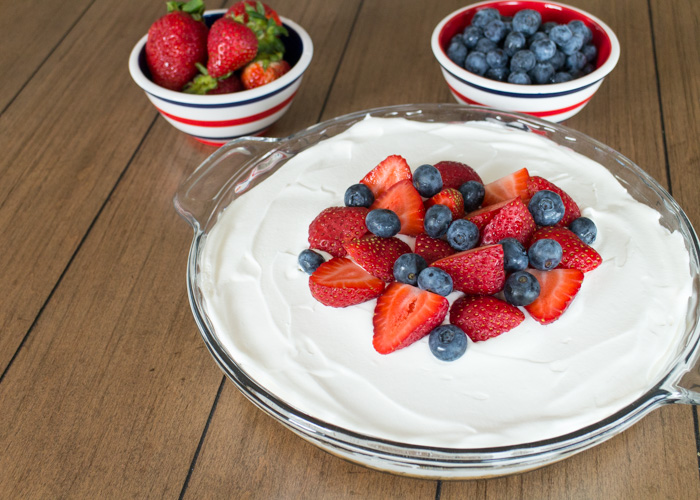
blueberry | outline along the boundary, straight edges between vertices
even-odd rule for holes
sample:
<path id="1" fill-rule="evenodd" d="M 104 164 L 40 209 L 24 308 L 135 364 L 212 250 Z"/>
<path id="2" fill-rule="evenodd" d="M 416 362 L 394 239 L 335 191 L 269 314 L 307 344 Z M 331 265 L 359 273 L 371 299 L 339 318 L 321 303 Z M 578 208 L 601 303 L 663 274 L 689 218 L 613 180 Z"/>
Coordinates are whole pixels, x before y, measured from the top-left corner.
<path id="1" fill-rule="evenodd" d="M 577 235 L 582 241 L 588 245 L 591 245 L 595 240 L 597 236 L 597 228 L 594 222 L 590 219 L 586 217 L 580 217 L 571 222 L 569 229 Z"/>
<path id="2" fill-rule="evenodd" d="M 554 21 L 549 21 L 544 23 L 540 26 L 540 30 L 545 33 L 549 35 L 552 29 L 560 24 Z"/>
<path id="3" fill-rule="evenodd" d="M 548 39 L 542 39 L 532 43 L 530 46 L 530 50 L 534 53 L 536 58 L 538 62 L 543 62 L 548 60 L 552 58 L 557 50 L 555 43 Z"/>
<path id="4" fill-rule="evenodd" d="M 559 50 L 557 50 L 550 60 L 546 61 L 552 65 L 555 71 L 557 71 L 564 66 L 567 57 L 564 53 Z"/>
<path id="5" fill-rule="evenodd" d="M 478 75 L 483 76 L 488 69 L 488 65 L 486 61 L 486 57 L 484 53 L 477 51 L 469 53 L 465 61 L 465 69 L 469 71 Z"/>
<path id="6" fill-rule="evenodd" d="M 567 42 L 560 46 L 561 51 L 566 55 L 570 55 L 580 50 L 584 45 L 583 41 L 583 37 L 579 34 L 574 34 Z"/>
<path id="7" fill-rule="evenodd" d="M 446 234 L 452 220 L 452 212 L 447 206 L 440 204 L 434 204 L 425 211 L 424 224 L 425 233 L 432 238 L 438 238 Z"/>
<path id="8" fill-rule="evenodd" d="M 455 325 L 441 325 L 432 330 L 429 335 L 428 341 L 430 349 L 434 356 L 443 361 L 453 361 L 463 356 L 466 351 L 468 343 L 466 335 L 463 330 Z"/>
<path id="9" fill-rule="evenodd" d="M 395 262 L 393 268 L 394 277 L 398 282 L 416 286 L 418 282 L 418 276 L 423 270 L 427 268 L 427 264 L 423 257 L 414 253 L 407 253 L 400 256 Z"/>
<path id="10" fill-rule="evenodd" d="M 498 44 L 486 38 L 481 37 L 479 40 L 474 50 L 481 52 L 484 54 L 488 53 L 491 50 L 498 48 Z"/>
<path id="11" fill-rule="evenodd" d="M 388 209 L 374 209 L 368 213 L 365 219 L 365 223 L 368 230 L 377 236 L 388 238 L 396 235 L 400 230 L 401 225 L 400 220 L 396 213 Z"/>
<path id="12" fill-rule="evenodd" d="M 463 67 L 468 51 L 467 47 L 460 41 L 453 40 L 450 44 L 447 50 L 447 54 L 448 58 L 461 67 Z"/>
<path id="13" fill-rule="evenodd" d="M 522 71 L 511 71 L 508 77 L 508 82 L 511 83 L 523 85 L 529 85 L 532 83 L 530 77 L 526 72 Z"/>
<path id="14" fill-rule="evenodd" d="M 527 43 L 528 48 L 530 48 L 532 44 L 538 41 L 544 40 L 548 40 L 548 35 L 543 32 L 539 31 L 535 33 L 535 34 L 528 38 Z"/>
<path id="15" fill-rule="evenodd" d="M 352 207 L 364 207 L 369 208 L 374 201 L 374 195 L 367 185 L 359 183 L 361 184 L 354 184 L 347 188 L 344 197 L 345 206 Z"/>
<path id="16" fill-rule="evenodd" d="M 298 259 L 298 263 L 301 268 L 304 272 L 308 274 L 312 274 L 319 266 L 325 262 L 324 257 L 320 254 L 314 251 L 309 249 L 305 249 L 299 254 Z"/>
<path id="17" fill-rule="evenodd" d="M 557 267 L 561 261 L 563 253 L 561 245 L 556 241 L 552 239 L 541 239 L 532 244 L 528 250 L 528 257 L 530 266 L 539 270 L 548 271 Z"/>
<path id="18" fill-rule="evenodd" d="M 555 72 L 554 68 L 550 63 L 546 62 L 538 62 L 532 70 L 528 73 L 533 83 L 538 84 L 545 84 L 550 82 Z"/>
<path id="19" fill-rule="evenodd" d="M 503 82 L 507 81 L 508 75 L 509 77 L 510 72 L 507 68 L 503 67 L 504 68 L 489 68 L 486 72 L 484 76 L 490 79 Z"/>
<path id="20" fill-rule="evenodd" d="M 585 56 L 582 52 L 576 52 L 567 56 L 565 66 L 566 70 L 571 73 L 575 73 L 583 69 L 587 63 L 587 60 Z"/>
<path id="21" fill-rule="evenodd" d="M 583 76 L 589 74 L 593 71 L 595 70 L 595 69 L 592 64 L 587 64 L 580 70 L 579 75 L 579 76 Z"/>
<path id="22" fill-rule="evenodd" d="M 464 202 L 464 209 L 466 213 L 468 213 L 479 208 L 483 202 L 485 191 L 483 184 L 477 181 L 471 180 L 466 182 L 459 187 L 459 190 L 462 195 Z"/>
<path id="23" fill-rule="evenodd" d="M 457 219 L 450 224 L 446 234 L 447 241 L 453 249 L 460 251 L 471 249 L 478 243 L 479 237 L 479 231 L 476 225 L 470 221 L 463 219 Z"/>
<path id="24" fill-rule="evenodd" d="M 517 306 L 526 306 L 532 303 L 540 295 L 540 285 L 537 279 L 530 273 L 526 271 L 519 271 L 510 275 L 506 280 L 503 291 L 505 300 L 512 305 Z"/>
<path id="25" fill-rule="evenodd" d="M 529 9 L 524 9 L 517 12 L 514 16 L 512 22 L 513 30 L 521 32 L 529 36 L 534 34 L 540 26 L 541 22 L 541 15 L 536 11 Z"/>
<path id="26" fill-rule="evenodd" d="M 486 55 L 486 62 L 490 68 L 506 68 L 508 61 L 508 57 L 505 52 L 501 49 L 497 49 L 490 50 Z"/>
<path id="27" fill-rule="evenodd" d="M 581 49 L 581 51 L 586 58 L 587 62 L 594 63 L 597 58 L 597 49 L 595 45 L 591 44 L 585 44 Z"/>
<path id="28" fill-rule="evenodd" d="M 562 83 L 570 81 L 574 78 L 573 77 L 570 73 L 566 72 L 557 72 L 552 78 L 552 83 Z"/>
<path id="29" fill-rule="evenodd" d="M 525 49 L 519 51 L 514 54 L 511 60 L 510 68 L 511 72 L 527 72 L 534 68 L 537 62 L 536 58 L 533 52 L 529 50 Z"/>
<path id="30" fill-rule="evenodd" d="M 427 267 L 419 273 L 417 281 L 419 289 L 425 290 L 444 296 L 449 295 L 453 290 L 453 281 L 450 275 L 445 271 L 436 267 Z"/>
<path id="31" fill-rule="evenodd" d="M 546 190 L 541 190 L 533 195 L 528 205 L 528 208 L 536 224 L 542 226 L 552 226 L 556 224 L 563 218 L 565 211 L 565 207 L 560 195 L 552 191 Z"/>
<path id="32" fill-rule="evenodd" d="M 504 39 L 507 34 L 507 30 L 504 22 L 499 19 L 494 19 L 487 24 L 484 29 L 484 37 L 496 43 L 497 43 Z"/>
<path id="33" fill-rule="evenodd" d="M 527 251 L 521 243 L 514 238 L 505 238 L 499 242 L 503 248 L 504 254 L 504 270 L 507 272 L 521 271 L 527 268 L 529 263 Z"/>
<path id="34" fill-rule="evenodd" d="M 474 49 L 476 46 L 479 39 L 483 37 L 483 31 L 480 27 L 470 25 L 463 31 L 462 35 L 462 39 L 465 46 L 469 49 Z"/>
<path id="35" fill-rule="evenodd" d="M 494 8 L 486 8 L 480 10 L 476 12 L 472 19 L 471 24 L 480 28 L 485 28 L 488 23 L 496 19 L 500 19 L 500 14 L 498 10 Z"/>
<path id="36" fill-rule="evenodd" d="M 503 44 L 503 49 L 507 55 L 511 57 L 518 51 L 525 48 L 526 44 L 526 37 L 522 33 L 515 31 L 511 31 L 506 37 Z"/>
<path id="37" fill-rule="evenodd" d="M 587 27 L 583 21 L 577 20 L 573 20 L 568 23 L 568 27 L 574 35 L 581 35 L 584 45 L 588 43 L 592 40 L 592 34 L 591 30 Z"/>
<path id="38" fill-rule="evenodd" d="M 432 165 L 425 164 L 418 167 L 413 174 L 413 185 L 422 197 L 429 198 L 440 192 L 442 190 L 443 184 L 442 177 L 438 169 Z"/>
<path id="39" fill-rule="evenodd" d="M 556 44 L 560 46 L 564 44 L 569 41 L 573 34 L 570 29 L 567 25 L 557 25 L 553 27 L 549 33 L 549 38 Z"/>

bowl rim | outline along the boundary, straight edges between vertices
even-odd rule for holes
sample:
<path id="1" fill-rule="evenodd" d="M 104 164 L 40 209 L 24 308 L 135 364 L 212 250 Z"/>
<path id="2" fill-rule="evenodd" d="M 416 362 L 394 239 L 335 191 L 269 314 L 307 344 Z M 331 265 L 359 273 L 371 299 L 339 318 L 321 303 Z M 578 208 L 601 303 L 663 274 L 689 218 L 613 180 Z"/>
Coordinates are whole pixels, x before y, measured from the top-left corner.
<path id="1" fill-rule="evenodd" d="M 435 28 L 431 37 L 431 47 L 434 55 L 443 70 L 449 73 L 466 85 L 479 88 L 488 92 L 495 92 L 512 97 L 535 97 L 539 96 L 548 97 L 568 94 L 596 84 L 611 72 L 618 62 L 620 54 L 620 44 L 613 30 L 605 23 L 595 16 L 581 9 L 566 4 L 544 0 L 515 0 L 511 1 L 497 0 L 486 0 L 481 2 L 468 5 L 452 12 L 442 19 Z M 610 42 L 610 54 L 604 63 L 587 75 L 575 79 L 568 82 L 537 85 L 521 85 L 493 80 L 470 72 L 453 62 L 440 45 L 440 35 L 446 24 L 454 18 L 466 11 L 506 4 L 515 5 L 520 3 L 527 4 L 541 4 L 550 8 L 564 9 L 573 11 L 585 17 L 591 22 L 601 28 Z"/>
<path id="2" fill-rule="evenodd" d="M 175 104 L 187 106 L 202 106 L 227 104 L 240 105 L 261 100 L 286 88 L 294 83 L 307 69 L 313 57 L 313 43 L 308 33 L 300 25 L 285 17 L 280 17 L 285 27 L 295 32 L 300 38 L 302 42 L 302 50 L 299 60 L 286 74 L 276 80 L 258 88 L 225 94 L 211 95 L 196 95 L 167 89 L 156 84 L 145 75 L 141 69 L 139 62 L 142 52 L 144 52 L 148 34 L 140 38 L 133 48 L 130 54 L 128 64 L 130 74 L 137 85 L 148 94 Z M 204 16 L 217 16 L 225 13 L 227 9 L 206 10 Z"/>

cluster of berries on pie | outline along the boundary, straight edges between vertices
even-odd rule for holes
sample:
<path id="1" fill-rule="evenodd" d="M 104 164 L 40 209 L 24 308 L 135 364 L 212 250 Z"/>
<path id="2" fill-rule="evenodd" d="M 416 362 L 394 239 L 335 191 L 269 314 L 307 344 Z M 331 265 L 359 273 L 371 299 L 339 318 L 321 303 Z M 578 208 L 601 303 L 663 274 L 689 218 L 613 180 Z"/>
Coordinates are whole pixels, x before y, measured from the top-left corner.
<path id="1" fill-rule="evenodd" d="M 224 94 L 255 88 L 275 80 L 289 71 L 291 65 L 283 59 L 285 50 L 281 37 L 288 34 L 277 13 L 267 5 L 255 0 L 238 1 L 209 27 L 204 22 L 203 15 L 205 8 L 203 0 L 191 0 L 187 2 L 167 1 L 168 13 L 157 20 L 150 27 L 145 49 L 147 64 L 154 82 L 167 89 L 195 94 Z"/>
<path id="2" fill-rule="evenodd" d="M 599 266 L 603 258 L 591 246 L 597 235 L 596 223 L 582 215 L 576 202 L 558 186 L 539 176 L 531 176 L 526 167 L 485 184 L 475 170 L 462 162 L 446 161 L 411 169 L 404 157 L 392 154 L 345 192 L 344 205 L 326 208 L 309 224 L 308 248 L 300 252 L 298 260 L 301 269 L 309 274 L 309 289 L 314 299 L 329 307 L 347 307 L 375 299 L 373 346 L 382 355 L 406 347 L 429 334 L 429 347 L 436 357 L 449 362 L 462 356 L 468 346 L 467 337 L 475 342 L 487 340 L 515 328 L 526 318 L 523 309 L 540 324 L 548 324 L 560 318 L 579 291 L 585 274 Z"/>

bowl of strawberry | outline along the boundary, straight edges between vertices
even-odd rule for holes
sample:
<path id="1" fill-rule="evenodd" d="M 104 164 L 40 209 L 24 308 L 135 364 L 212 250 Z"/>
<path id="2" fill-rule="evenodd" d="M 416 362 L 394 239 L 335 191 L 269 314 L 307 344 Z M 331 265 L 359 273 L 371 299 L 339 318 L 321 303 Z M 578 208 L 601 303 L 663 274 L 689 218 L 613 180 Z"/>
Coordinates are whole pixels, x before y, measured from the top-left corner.
<path id="1" fill-rule="evenodd" d="M 186 2 L 167 2 L 167 13 L 152 23 L 148 33 L 139 40 L 129 56 L 129 73 L 162 116 L 177 129 L 206 144 L 218 146 L 238 137 L 261 135 L 289 109 L 313 56 L 313 44 L 308 34 L 301 26 L 281 16 L 268 5 L 252 0 L 239 1 L 228 9 L 205 10 L 203 0 L 190 0 Z"/>
<path id="2" fill-rule="evenodd" d="M 581 111 L 616 65 L 620 54 L 620 46 L 614 31 L 601 20 L 583 10 L 559 3 L 538 0 L 518 1 L 498 1 L 481 2 L 464 7 L 449 14 L 434 29 L 431 39 L 432 51 L 440 66 L 444 78 L 453 96 L 460 103 L 493 107 L 504 111 L 521 112 L 555 122 L 561 122 Z"/>

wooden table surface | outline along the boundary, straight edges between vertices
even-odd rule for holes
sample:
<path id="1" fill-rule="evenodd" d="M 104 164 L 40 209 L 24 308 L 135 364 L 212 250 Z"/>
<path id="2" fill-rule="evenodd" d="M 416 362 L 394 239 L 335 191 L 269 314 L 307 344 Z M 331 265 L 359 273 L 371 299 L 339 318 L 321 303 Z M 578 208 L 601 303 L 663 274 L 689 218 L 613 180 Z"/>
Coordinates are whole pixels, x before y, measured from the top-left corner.
<path id="1" fill-rule="evenodd" d="M 173 210 L 172 197 L 179 183 L 214 150 L 180 133 L 161 118 L 127 73 L 127 58 L 132 47 L 164 9 L 163 1 L 120 0 L 24 1 L 21 9 L 11 9 L 9 0 L 0 0 L 0 159 L 0 428 L 0 498 L 413 498 L 553 498 L 700 498 L 697 409 L 678 404 L 658 409 L 621 435 L 563 462 L 530 473 L 491 480 L 448 482 L 397 477 L 353 465 L 314 448 L 253 407 L 220 372 L 196 329 L 186 296 L 185 267 L 192 232 Z M 617 32 L 622 48 L 620 63 L 585 109 L 566 123 L 630 157 L 673 193 L 696 227 L 700 227 L 700 52 L 700 2 L 688 0 L 570 0 L 607 22 Z M 457 0 L 434 2 L 390 0 L 275 0 L 274 7 L 306 28 L 315 43 L 315 56 L 292 108 L 267 134 L 281 137 L 326 119 L 370 107 L 421 102 L 453 102 L 428 45 L 432 29 L 442 17 L 465 4 Z M 231 2 L 207 1 L 207 8 L 221 8 Z"/>

